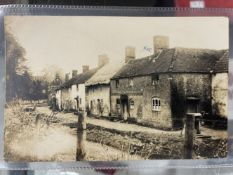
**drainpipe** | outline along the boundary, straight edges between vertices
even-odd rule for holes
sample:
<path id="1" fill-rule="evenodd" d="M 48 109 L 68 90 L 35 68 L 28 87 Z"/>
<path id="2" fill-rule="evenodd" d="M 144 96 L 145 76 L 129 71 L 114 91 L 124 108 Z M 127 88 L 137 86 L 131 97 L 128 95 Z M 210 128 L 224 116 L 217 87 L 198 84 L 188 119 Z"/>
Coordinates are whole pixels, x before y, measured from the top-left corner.
<path id="1" fill-rule="evenodd" d="M 210 95 L 211 101 L 211 115 L 213 115 L 213 92 L 212 89 L 213 91 L 212 87 L 212 83 L 213 73 L 214 75 L 213 70 L 211 70 L 209 75 L 210 79 L 210 87 L 211 97 Z"/>
<path id="2" fill-rule="evenodd" d="M 112 90 L 111 85 L 111 81 L 110 79 L 109 88 L 109 100 L 110 112 L 109 116 L 110 115 L 111 117 L 112 113 L 111 115 L 112 107 L 112 103 L 111 99 L 112 93 L 111 88 Z"/>

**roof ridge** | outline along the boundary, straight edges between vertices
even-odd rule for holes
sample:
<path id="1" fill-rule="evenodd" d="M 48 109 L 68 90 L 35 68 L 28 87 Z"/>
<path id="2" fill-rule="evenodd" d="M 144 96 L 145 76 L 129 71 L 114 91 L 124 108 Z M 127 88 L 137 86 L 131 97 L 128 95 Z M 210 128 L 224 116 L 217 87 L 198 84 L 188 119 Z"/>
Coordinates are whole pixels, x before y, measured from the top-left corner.
<path id="1" fill-rule="evenodd" d="M 212 48 L 214 49 L 208 48 L 198 48 L 192 47 L 194 48 L 182 47 L 176 47 L 172 48 L 169 49 L 176 49 L 178 50 L 181 49 L 194 50 L 200 50 L 204 51 L 202 50 L 215 51 L 219 51 L 228 50 L 226 49 L 216 49 Z"/>

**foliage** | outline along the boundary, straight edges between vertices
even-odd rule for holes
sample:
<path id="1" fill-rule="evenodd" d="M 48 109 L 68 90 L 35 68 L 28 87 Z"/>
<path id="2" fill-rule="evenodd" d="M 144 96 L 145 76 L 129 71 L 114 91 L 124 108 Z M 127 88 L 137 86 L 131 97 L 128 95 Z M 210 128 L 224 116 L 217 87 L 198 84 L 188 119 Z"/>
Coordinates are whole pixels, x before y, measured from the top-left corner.
<path id="1" fill-rule="evenodd" d="M 28 67 L 25 66 L 26 59 L 25 56 L 25 48 L 21 47 L 12 34 L 6 32 L 5 38 L 6 42 L 6 91 L 6 97 L 7 101 L 20 96 L 22 97 L 24 94 L 24 90 L 23 86 L 29 78 L 30 76 L 28 71 Z"/>
<path id="2" fill-rule="evenodd" d="M 29 69 L 26 65 L 25 50 L 17 41 L 11 33 L 7 32 L 6 33 L 6 88 L 6 101 L 10 101 L 17 98 L 25 100 L 36 100 L 43 99 L 47 98 L 47 86 L 48 86 L 47 82 L 42 79 L 37 78 L 32 76 Z"/>

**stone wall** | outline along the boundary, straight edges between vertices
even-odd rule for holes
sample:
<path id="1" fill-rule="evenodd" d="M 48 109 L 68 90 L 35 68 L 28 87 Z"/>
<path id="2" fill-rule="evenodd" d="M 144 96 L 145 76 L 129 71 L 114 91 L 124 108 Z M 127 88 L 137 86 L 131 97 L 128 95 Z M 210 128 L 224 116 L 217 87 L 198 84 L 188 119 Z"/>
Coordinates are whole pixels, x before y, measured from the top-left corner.
<path id="1" fill-rule="evenodd" d="M 120 99 L 120 95 L 127 94 L 129 101 L 134 101 L 133 106 L 129 105 L 130 118 L 133 118 L 139 122 L 144 122 L 161 127 L 170 128 L 171 126 L 171 120 L 170 97 L 170 82 L 169 75 L 165 74 L 160 74 L 157 82 L 152 85 L 152 76 L 143 76 L 139 77 L 129 78 L 120 79 L 118 89 L 116 86 L 116 81 L 114 80 L 111 81 L 111 94 L 112 111 L 113 115 L 120 116 L 122 109 L 117 106 L 117 99 Z M 160 111 L 152 111 L 152 97 L 156 97 L 160 99 L 161 107 Z M 134 81 L 132 82 L 129 81 Z"/>
<path id="2" fill-rule="evenodd" d="M 185 117 L 187 105 L 186 103 L 187 97 L 195 97 L 200 100 L 199 101 L 199 107 L 198 111 L 200 112 L 204 111 L 208 113 L 211 113 L 211 79 L 210 75 L 206 74 L 200 74 L 195 73 L 191 74 L 174 74 L 172 75 L 171 88 L 171 108 L 173 116 L 173 121 L 174 121 L 173 125 L 178 125 L 182 124 L 182 118 Z"/>
<path id="3" fill-rule="evenodd" d="M 128 99 L 134 101 L 134 105 L 133 109 L 130 109 L 130 117 L 135 119 L 140 122 L 146 122 L 156 126 L 167 128 L 176 127 L 182 127 L 183 123 L 183 118 L 185 115 L 187 106 L 186 101 L 187 97 L 196 97 L 199 101 L 199 112 L 204 111 L 211 114 L 211 78 L 209 74 L 197 74 L 199 73 L 187 74 L 180 73 L 174 74 L 165 73 L 157 75 L 157 79 L 152 85 L 152 75 L 145 76 L 129 78 L 125 78 L 119 79 L 118 88 L 116 85 L 116 80 L 111 80 L 111 107 L 113 115 L 120 116 L 122 109 L 117 106 L 117 99 L 120 99 L 120 96 L 124 94 L 128 95 Z M 154 97 L 160 99 L 160 110 L 156 111 L 152 110 L 152 98 Z"/>

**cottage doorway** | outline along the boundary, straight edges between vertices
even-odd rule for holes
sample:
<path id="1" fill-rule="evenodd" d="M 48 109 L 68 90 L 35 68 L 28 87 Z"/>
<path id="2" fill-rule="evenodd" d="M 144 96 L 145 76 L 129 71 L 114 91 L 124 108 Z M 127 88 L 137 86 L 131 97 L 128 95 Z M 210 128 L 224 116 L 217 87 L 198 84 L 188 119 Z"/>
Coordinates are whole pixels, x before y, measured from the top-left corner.
<path id="1" fill-rule="evenodd" d="M 91 99 L 90 104 L 90 110 L 93 115 L 93 107 L 94 109 L 93 105 L 93 101 Z"/>
<path id="2" fill-rule="evenodd" d="M 125 121 L 126 120 L 128 120 L 126 119 L 130 116 L 129 113 L 129 100 L 128 95 L 122 95 L 120 96 L 121 106 L 121 115 Z"/>
<path id="3" fill-rule="evenodd" d="M 74 99 L 76 100 L 77 110 L 79 109 L 79 97 L 78 96 Z"/>

